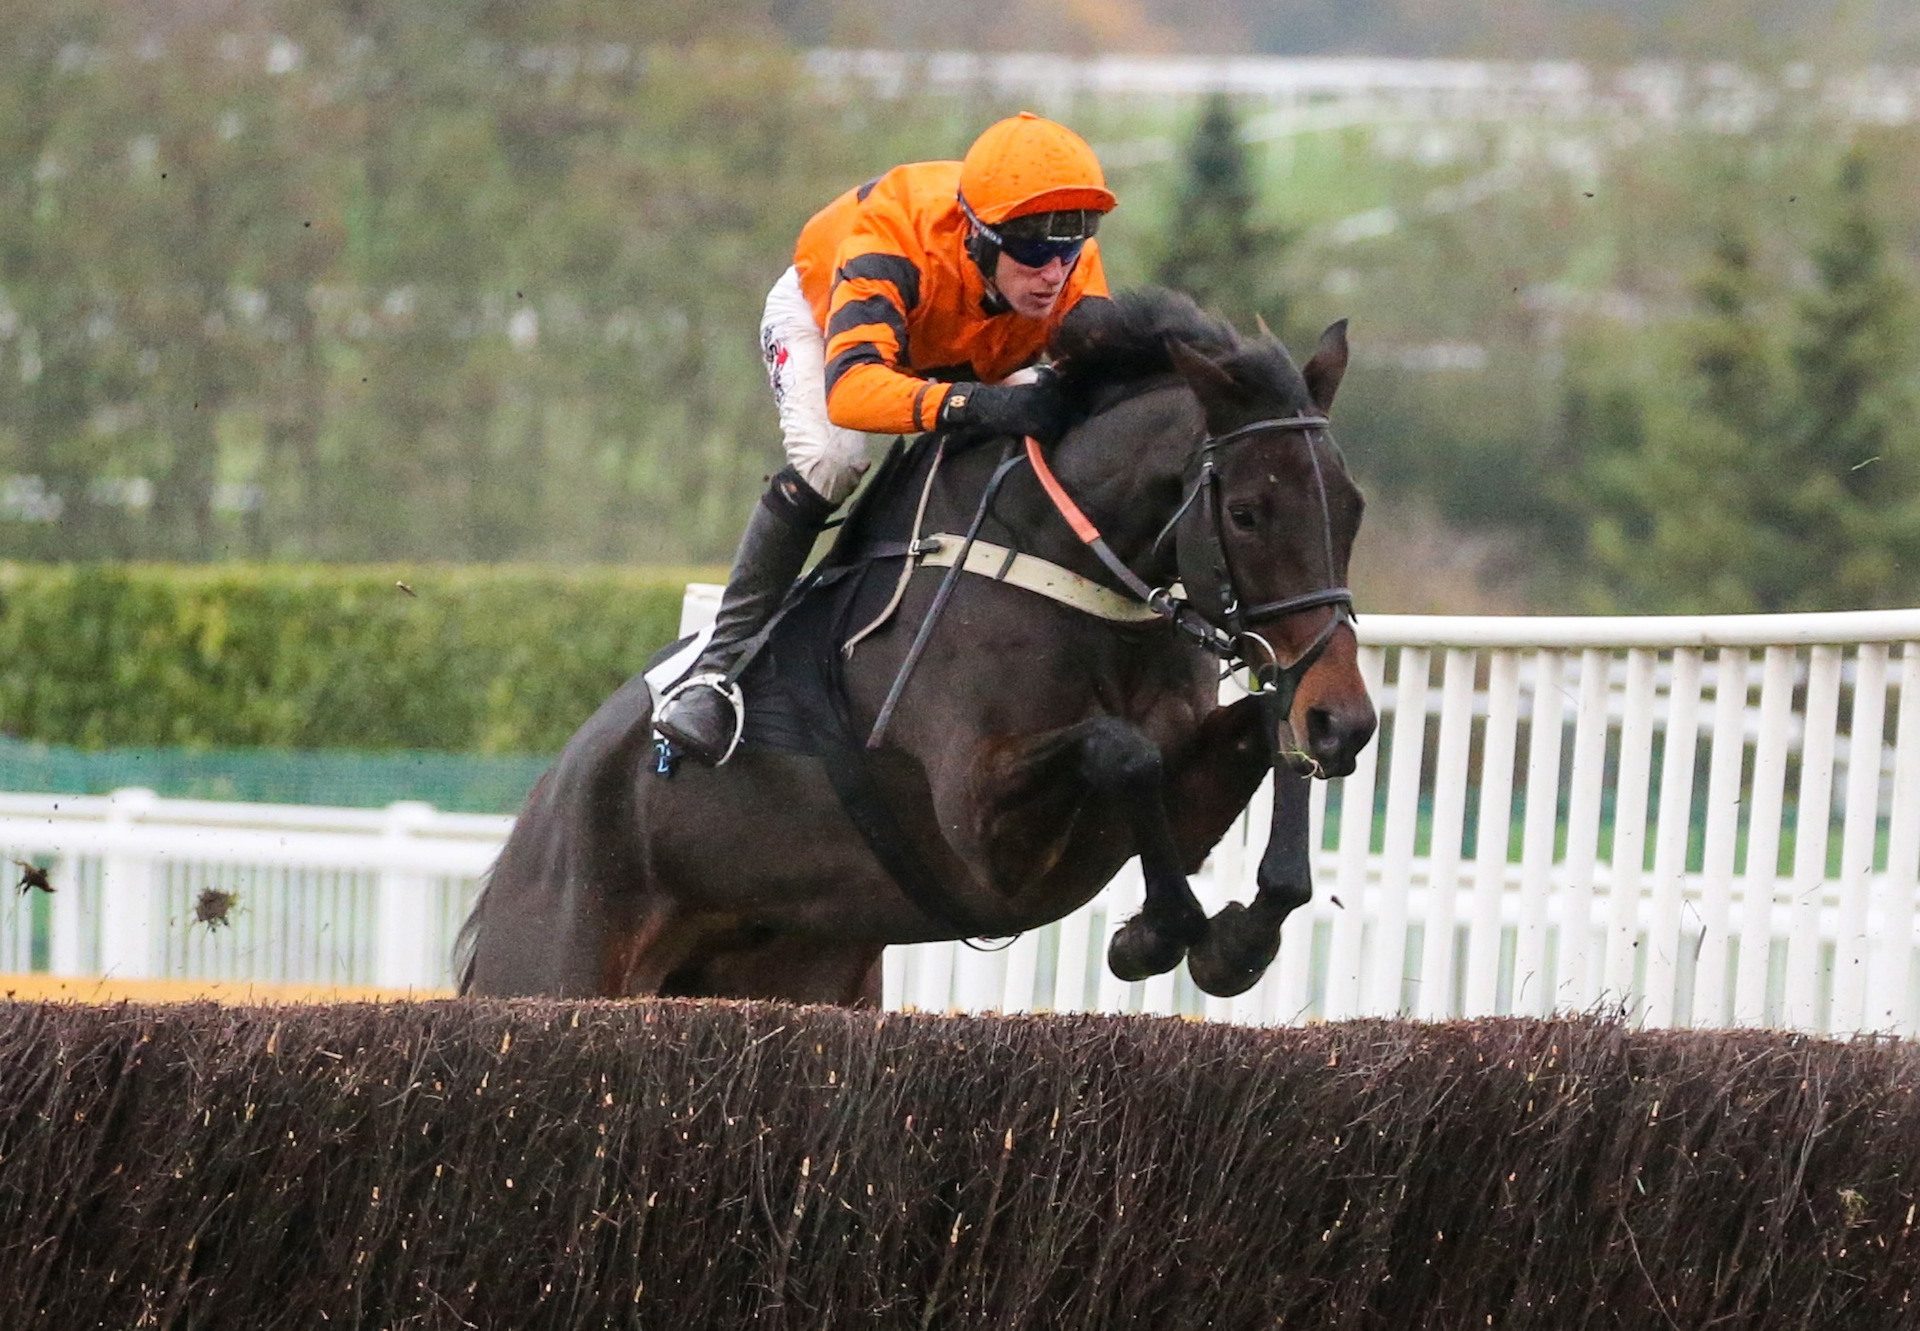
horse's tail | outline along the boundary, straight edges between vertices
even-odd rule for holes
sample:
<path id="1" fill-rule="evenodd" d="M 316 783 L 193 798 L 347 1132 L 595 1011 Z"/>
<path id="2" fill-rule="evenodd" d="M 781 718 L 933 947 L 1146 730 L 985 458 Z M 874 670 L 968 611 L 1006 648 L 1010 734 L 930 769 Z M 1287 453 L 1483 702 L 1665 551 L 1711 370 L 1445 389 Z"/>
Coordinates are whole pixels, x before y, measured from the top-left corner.
<path id="1" fill-rule="evenodd" d="M 453 970 L 456 977 L 456 993 L 461 996 L 470 995 L 477 972 L 481 937 L 489 904 L 503 880 L 503 868 L 518 843 L 530 835 L 535 820 L 530 817 L 539 807 L 549 787 L 552 768 L 538 778 L 529 792 L 503 846 L 481 877 L 481 885 L 467 916 L 457 932 L 452 951 Z M 506 872 L 505 877 L 511 881 L 512 874 Z"/>
<path id="2" fill-rule="evenodd" d="M 453 969 L 456 976 L 456 993 L 461 996 L 469 996 L 476 968 L 480 928 L 494 874 L 499 862 L 498 857 L 482 876 L 480 889 L 466 918 L 457 932 L 452 951 Z"/>

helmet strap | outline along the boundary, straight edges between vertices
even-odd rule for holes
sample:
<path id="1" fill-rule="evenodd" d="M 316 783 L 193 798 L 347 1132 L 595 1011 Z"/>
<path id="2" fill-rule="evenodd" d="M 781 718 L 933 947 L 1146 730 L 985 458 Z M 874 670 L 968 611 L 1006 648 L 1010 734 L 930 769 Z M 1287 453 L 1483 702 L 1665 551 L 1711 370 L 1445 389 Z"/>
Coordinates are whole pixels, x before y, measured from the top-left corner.
<path id="1" fill-rule="evenodd" d="M 1000 237 L 997 232 L 981 220 L 962 195 L 956 194 L 958 205 L 969 226 L 966 247 L 967 254 L 977 266 L 987 284 L 990 296 L 999 296 L 993 280 L 1001 249 Z"/>

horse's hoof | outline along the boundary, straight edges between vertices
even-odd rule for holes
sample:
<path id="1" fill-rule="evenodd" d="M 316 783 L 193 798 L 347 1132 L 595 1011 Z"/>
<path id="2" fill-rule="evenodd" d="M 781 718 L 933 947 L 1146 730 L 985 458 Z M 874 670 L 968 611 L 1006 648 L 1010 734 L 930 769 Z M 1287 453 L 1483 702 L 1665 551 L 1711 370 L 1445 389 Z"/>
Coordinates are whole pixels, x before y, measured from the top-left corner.
<path id="1" fill-rule="evenodd" d="M 1187 959 L 1188 972 L 1197 987 L 1213 997 L 1233 997 L 1248 991 L 1260 981 L 1278 953 L 1279 933 L 1277 927 L 1269 933 L 1261 928 L 1241 903 L 1230 903 L 1212 918 L 1206 938 L 1189 952 Z"/>
<path id="2" fill-rule="evenodd" d="M 1109 945 L 1108 964 L 1110 971 L 1119 979 L 1130 982 L 1142 980 L 1170 971 L 1178 966 L 1186 950 L 1186 945 L 1158 929 L 1142 917 L 1137 916 L 1116 932 Z"/>

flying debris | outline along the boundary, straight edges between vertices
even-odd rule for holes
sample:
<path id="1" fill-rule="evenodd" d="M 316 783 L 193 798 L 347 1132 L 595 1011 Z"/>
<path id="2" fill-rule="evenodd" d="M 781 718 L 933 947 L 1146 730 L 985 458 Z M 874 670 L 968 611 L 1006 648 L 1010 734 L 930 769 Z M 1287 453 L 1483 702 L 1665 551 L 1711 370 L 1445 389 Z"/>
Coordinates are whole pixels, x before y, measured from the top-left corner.
<path id="1" fill-rule="evenodd" d="M 230 927 L 229 913 L 238 901 L 238 893 L 208 887 L 201 890 L 194 906 L 194 922 L 206 924 L 211 929 L 226 925 Z"/>

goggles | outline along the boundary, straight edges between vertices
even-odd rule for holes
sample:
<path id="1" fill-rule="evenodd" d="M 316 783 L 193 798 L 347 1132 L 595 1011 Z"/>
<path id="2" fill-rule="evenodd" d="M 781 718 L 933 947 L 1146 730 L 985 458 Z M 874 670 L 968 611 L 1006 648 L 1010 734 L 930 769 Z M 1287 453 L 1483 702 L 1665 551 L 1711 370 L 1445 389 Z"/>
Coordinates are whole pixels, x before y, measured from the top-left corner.
<path id="1" fill-rule="evenodd" d="M 993 227 L 979 221 L 968 208 L 967 213 L 977 230 L 1015 262 L 1027 268 L 1043 268 L 1057 257 L 1069 266 L 1077 259 L 1085 244 L 1097 231 L 1102 214 L 1092 210 L 1065 210 L 1021 216 Z"/>

